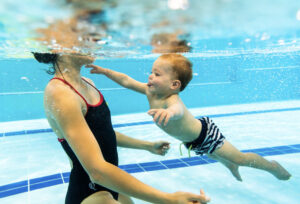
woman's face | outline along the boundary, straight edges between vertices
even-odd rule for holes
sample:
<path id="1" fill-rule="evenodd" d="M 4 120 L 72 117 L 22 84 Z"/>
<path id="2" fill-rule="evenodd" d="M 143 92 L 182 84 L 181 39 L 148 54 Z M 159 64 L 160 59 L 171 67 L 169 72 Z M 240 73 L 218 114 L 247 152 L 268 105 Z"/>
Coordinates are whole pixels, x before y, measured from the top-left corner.
<path id="1" fill-rule="evenodd" d="M 95 60 L 95 58 L 90 55 L 80 54 L 76 54 L 75 56 L 77 59 L 79 61 L 84 65 L 93 63 Z"/>
<path id="2" fill-rule="evenodd" d="M 90 64 L 94 62 L 95 61 L 95 57 L 91 56 L 93 55 L 81 53 L 75 52 L 70 52 L 68 53 L 64 53 L 64 55 L 67 55 L 72 61 L 76 61 L 77 64 L 84 65 Z"/>

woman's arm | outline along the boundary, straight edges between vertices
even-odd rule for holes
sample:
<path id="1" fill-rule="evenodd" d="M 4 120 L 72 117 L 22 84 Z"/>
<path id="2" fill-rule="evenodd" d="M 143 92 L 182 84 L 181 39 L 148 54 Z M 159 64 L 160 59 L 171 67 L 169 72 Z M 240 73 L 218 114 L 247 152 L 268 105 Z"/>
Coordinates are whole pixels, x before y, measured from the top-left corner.
<path id="1" fill-rule="evenodd" d="M 89 128 L 85 120 L 81 109 L 81 105 L 78 96 L 72 92 L 69 88 L 64 88 L 58 89 L 56 86 L 56 89 L 46 91 L 47 102 L 45 103 L 45 107 L 56 121 L 57 125 L 84 168 L 93 182 L 118 192 L 144 200 L 153 203 L 192 203 L 194 200 L 200 203 L 201 201 L 206 202 L 206 198 L 204 194 L 200 195 L 179 192 L 175 193 L 165 193 L 143 183 L 119 168 L 105 161 L 100 148 L 93 134 Z"/>
<path id="2" fill-rule="evenodd" d="M 119 132 L 115 131 L 117 139 L 117 145 L 121 147 L 137 149 L 146 150 L 154 154 L 165 155 L 169 149 L 169 142 L 163 141 L 151 142 L 137 139 L 129 137 Z"/>
<path id="3" fill-rule="evenodd" d="M 120 85 L 126 88 L 131 89 L 140 93 L 145 94 L 146 94 L 147 85 L 146 83 L 142 83 L 133 79 L 127 75 L 123 73 L 122 73 L 98 66 L 94 65 L 90 64 L 92 65 L 86 65 L 87 68 L 92 68 L 90 72 L 93 73 L 102 74 L 106 76 Z"/>

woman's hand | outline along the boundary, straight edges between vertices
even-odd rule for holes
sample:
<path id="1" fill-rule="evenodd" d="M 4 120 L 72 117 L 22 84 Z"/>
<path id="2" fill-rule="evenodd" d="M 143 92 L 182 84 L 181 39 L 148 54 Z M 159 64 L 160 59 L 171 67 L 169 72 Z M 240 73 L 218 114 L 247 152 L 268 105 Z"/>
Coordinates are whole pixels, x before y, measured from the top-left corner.
<path id="1" fill-rule="evenodd" d="M 156 141 L 158 142 L 153 142 L 148 148 L 147 150 L 152 153 L 155 154 L 164 156 L 168 151 L 170 148 L 170 143 L 165 141 Z"/>
<path id="2" fill-rule="evenodd" d="M 171 193 L 171 197 L 172 195 L 174 200 L 170 203 L 173 204 L 194 204 L 192 203 L 201 204 L 205 204 L 209 202 L 210 202 L 210 198 L 206 196 L 203 190 L 201 188 L 200 193 L 200 195 L 184 192 L 176 192 L 172 194 Z"/>

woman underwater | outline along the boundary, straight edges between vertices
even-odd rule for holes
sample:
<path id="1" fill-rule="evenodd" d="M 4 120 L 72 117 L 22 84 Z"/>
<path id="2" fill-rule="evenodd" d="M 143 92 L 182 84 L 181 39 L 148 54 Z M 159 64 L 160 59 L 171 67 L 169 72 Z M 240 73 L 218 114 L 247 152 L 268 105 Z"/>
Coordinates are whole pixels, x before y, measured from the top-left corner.
<path id="1" fill-rule="evenodd" d="M 110 111 L 101 92 L 96 88 L 91 80 L 86 78 L 82 77 L 80 73 L 82 66 L 93 63 L 95 59 L 92 57 L 76 53 L 66 54 L 52 53 L 33 53 L 36 60 L 42 63 L 52 64 L 54 69 L 54 78 L 50 80 L 46 87 L 44 95 L 44 105 L 47 118 L 50 125 L 71 161 L 72 167 L 65 203 L 69 204 L 84 203 L 82 204 L 97 203 L 133 203 L 127 196 L 130 196 L 153 203 L 183 204 L 194 203 L 206 203 L 210 201 L 201 189 L 200 195 L 186 192 L 165 193 L 143 183 L 118 167 L 118 162 L 117 145 L 125 146 L 133 148 L 143 148 L 158 154 L 164 154 L 168 148 L 168 143 L 159 142 L 148 148 L 142 147 L 142 142 L 128 137 L 120 133 L 114 131 L 112 125 Z"/>

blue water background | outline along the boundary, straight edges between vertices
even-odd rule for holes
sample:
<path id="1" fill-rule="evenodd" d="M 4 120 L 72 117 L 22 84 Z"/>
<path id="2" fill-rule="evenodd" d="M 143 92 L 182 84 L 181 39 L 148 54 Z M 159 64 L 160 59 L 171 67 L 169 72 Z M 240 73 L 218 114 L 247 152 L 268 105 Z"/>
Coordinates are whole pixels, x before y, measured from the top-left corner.
<path id="1" fill-rule="evenodd" d="M 297 52 L 277 53 L 266 53 L 226 54 L 222 56 L 209 53 L 197 56 L 190 55 L 189 59 L 192 61 L 194 74 L 193 79 L 185 90 L 180 95 L 188 108 L 198 107 L 213 106 L 231 104 L 250 103 L 254 102 L 287 100 L 300 98 L 300 56 L 298 50 Z M 37 63 L 34 59 L 21 59 L 17 60 L 8 59 L 4 60 L 0 60 L 1 67 L 7 67 L 0 72 L 0 96 L 1 108 L 0 121 L 9 121 L 44 118 L 45 117 L 43 109 L 43 91 L 46 85 L 52 76 L 45 73 L 46 65 Z M 113 115 L 147 111 L 149 107 L 145 96 L 125 89 L 103 76 L 90 74 L 87 69 L 83 69 L 83 75 L 92 79 L 96 85 L 102 92 L 107 100 Z M 152 55 L 147 58 L 98 59 L 95 64 L 125 73 L 135 79 L 146 83 L 148 76 L 151 71 L 152 64 L 158 55 Z"/>

